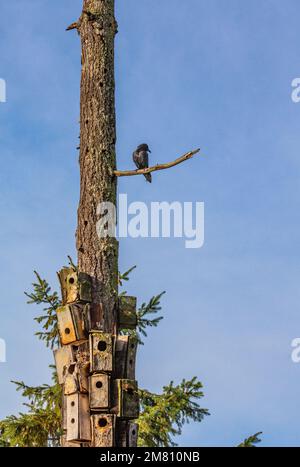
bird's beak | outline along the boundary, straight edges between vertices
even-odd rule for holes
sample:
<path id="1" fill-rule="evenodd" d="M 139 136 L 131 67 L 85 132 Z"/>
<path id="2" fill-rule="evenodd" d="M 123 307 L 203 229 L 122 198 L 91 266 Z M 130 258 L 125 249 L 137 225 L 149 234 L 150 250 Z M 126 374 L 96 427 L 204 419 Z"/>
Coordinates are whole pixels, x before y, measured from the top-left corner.
<path id="1" fill-rule="evenodd" d="M 148 150 L 151 154 L 151 151 L 148 147 Z"/>

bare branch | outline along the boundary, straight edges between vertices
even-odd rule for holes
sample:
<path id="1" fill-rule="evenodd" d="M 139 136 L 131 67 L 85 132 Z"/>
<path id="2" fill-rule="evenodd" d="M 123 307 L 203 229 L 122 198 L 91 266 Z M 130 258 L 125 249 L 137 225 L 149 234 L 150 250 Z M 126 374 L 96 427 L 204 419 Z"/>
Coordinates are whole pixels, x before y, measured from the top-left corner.
<path id="1" fill-rule="evenodd" d="M 164 170 L 175 166 L 191 158 L 200 151 L 200 149 L 196 149 L 187 153 L 173 161 L 168 163 L 162 164 L 158 164 L 154 166 L 143 169 L 131 170 L 123 171 L 115 170 L 114 172 L 115 176 L 119 177 L 126 176 L 143 175 L 152 172 L 160 170 Z"/>
<path id="2" fill-rule="evenodd" d="M 73 29 L 77 29 L 78 28 L 78 24 L 79 23 L 75 22 L 71 24 L 66 28 L 66 31 L 73 30 Z"/>

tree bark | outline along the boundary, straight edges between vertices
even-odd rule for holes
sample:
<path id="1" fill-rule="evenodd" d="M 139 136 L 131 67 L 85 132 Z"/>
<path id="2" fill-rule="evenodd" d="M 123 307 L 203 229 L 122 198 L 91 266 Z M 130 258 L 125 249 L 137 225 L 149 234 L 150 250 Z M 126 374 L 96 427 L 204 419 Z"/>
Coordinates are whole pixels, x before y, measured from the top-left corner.
<path id="1" fill-rule="evenodd" d="M 115 151 L 116 137 L 114 60 L 114 40 L 117 29 L 117 25 L 114 14 L 114 0 L 83 0 L 83 9 L 82 14 L 77 24 L 77 28 L 81 38 L 82 52 L 81 98 L 80 111 L 80 199 L 78 211 L 77 244 L 79 271 L 89 274 L 93 281 L 93 319 L 95 328 L 111 333 L 116 331 L 116 304 L 118 293 L 118 241 L 114 238 L 98 238 L 96 226 L 98 220 L 97 209 L 100 202 L 111 202 L 116 206 L 117 177 L 113 174 L 116 167 L 116 155 Z"/>

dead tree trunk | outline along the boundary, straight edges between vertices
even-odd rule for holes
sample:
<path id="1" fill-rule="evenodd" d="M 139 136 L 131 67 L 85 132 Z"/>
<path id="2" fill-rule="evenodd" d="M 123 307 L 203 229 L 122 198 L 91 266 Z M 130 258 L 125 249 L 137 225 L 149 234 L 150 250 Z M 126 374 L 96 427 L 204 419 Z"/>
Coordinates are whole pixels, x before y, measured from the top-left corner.
<path id="1" fill-rule="evenodd" d="M 77 233 L 78 267 L 64 268 L 58 273 L 62 291 L 62 306 L 57 311 L 58 324 L 61 346 L 55 353 L 58 378 L 63 390 L 63 428 L 62 445 L 66 446 L 121 447 L 137 445 L 137 425 L 130 421 L 139 418 L 139 404 L 137 384 L 135 380 L 135 358 L 138 340 L 134 337 L 120 335 L 119 329 L 135 329 L 137 324 L 136 297 L 118 297 L 118 242 L 113 236 L 101 237 L 97 228 L 101 203 L 112 203 L 116 209 L 116 191 L 117 187 L 115 146 L 116 140 L 114 62 L 114 41 L 117 25 L 114 15 L 114 0 L 83 0 L 83 11 L 78 21 L 69 26 L 68 30 L 77 29 L 81 39 L 82 51 L 81 99 L 80 112 L 80 196 Z"/>
<path id="2" fill-rule="evenodd" d="M 116 141 L 115 97 L 114 62 L 114 40 L 117 29 L 117 25 L 114 14 L 114 0 L 83 0 L 83 10 L 78 26 L 82 47 L 82 65 L 80 119 L 80 199 L 78 213 L 77 246 L 78 254 L 78 268 L 92 277 L 92 291 L 94 327 L 107 332 L 115 332 L 116 318 L 115 314 L 117 297 L 118 253 L 118 244 L 115 238 L 99 238 L 96 231 L 97 215 L 97 208 L 100 202 L 111 202 L 116 205 L 117 178 L 113 175 L 116 165 L 115 145 Z"/>

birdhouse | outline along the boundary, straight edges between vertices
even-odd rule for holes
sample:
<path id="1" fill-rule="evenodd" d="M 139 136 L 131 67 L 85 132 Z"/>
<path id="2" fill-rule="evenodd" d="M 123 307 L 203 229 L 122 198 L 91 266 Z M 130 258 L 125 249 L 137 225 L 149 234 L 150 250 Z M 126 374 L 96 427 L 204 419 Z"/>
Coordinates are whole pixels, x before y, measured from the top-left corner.
<path id="1" fill-rule="evenodd" d="M 104 333 L 97 331 L 91 331 L 90 334 L 90 372 L 113 372 L 113 359 L 114 349 L 113 351 L 114 340 L 112 334 Z"/>
<path id="2" fill-rule="evenodd" d="M 62 296 L 62 300 L 64 305 L 79 302 L 86 303 L 90 303 L 92 300 L 92 292 L 91 277 L 87 274 L 81 272 L 77 272 L 74 268 L 63 268 L 58 274 L 59 279 L 61 287 Z"/>
<path id="3" fill-rule="evenodd" d="M 132 380 L 135 380 L 136 357 L 138 342 L 136 338 L 134 337 L 129 337 L 127 350 L 126 367 L 126 373 L 125 378 Z"/>
<path id="4" fill-rule="evenodd" d="M 128 446 L 131 447 L 137 447 L 138 441 L 138 431 L 139 427 L 137 423 L 128 422 Z"/>
<path id="5" fill-rule="evenodd" d="M 84 305 L 78 304 L 68 305 L 60 307 L 56 310 L 57 312 L 58 326 L 61 342 L 64 345 L 82 341 L 87 339 L 88 335 L 88 331 L 86 328 L 86 316 L 87 310 Z"/>
<path id="6" fill-rule="evenodd" d="M 73 441 L 82 442 L 91 440 L 91 428 L 90 423 L 89 404 L 89 400 L 88 395 L 84 394 L 77 393 L 70 395 L 64 396 L 66 399 L 66 418 L 67 432 L 66 441 Z"/>
<path id="7" fill-rule="evenodd" d="M 137 447 L 138 435 L 138 424 L 128 421 L 121 420 L 117 419 L 117 426 L 116 431 L 117 435 L 116 439 L 117 443 L 117 447 Z"/>
<path id="8" fill-rule="evenodd" d="M 116 340 L 115 361 L 115 372 L 116 378 L 121 379 L 135 379 L 135 365 L 137 348 L 138 342 L 136 338 L 128 336 L 124 336 L 118 335 Z"/>
<path id="9" fill-rule="evenodd" d="M 118 417 L 126 419 L 134 419 L 138 418 L 139 414 L 139 399 L 137 383 L 135 380 L 123 379 L 114 380 L 113 394 L 114 402 L 114 406 L 112 410 L 116 413 Z"/>
<path id="10" fill-rule="evenodd" d="M 136 299 L 136 297 L 130 296 L 120 296 L 119 299 L 119 327 L 125 329 L 135 329 L 137 325 Z"/>
<path id="11" fill-rule="evenodd" d="M 77 392 L 84 393 L 88 393 L 89 383 L 88 385 L 89 365 L 84 365 L 77 363 L 72 363 L 64 368 L 64 394 L 67 395 L 73 394 Z"/>
<path id="12" fill-rule="evenodd" d="M 110 406 L 110 376 L 106 374 L 95 374 L 90 376 L 89 381 L 89 386 L 90 408 L 92 410 L 108 410 Z"/>
<path id="13" fill-rule="evenodd" d="M 92 421 L 91 426 L 92 424 L 92 434 L 93 442 L 94 446 L 114 446 L 115 442 L 115 429 L 116 419 L 115 415 L 99 414 L 95 415 L 92 415 L 91 419 Z"/>

